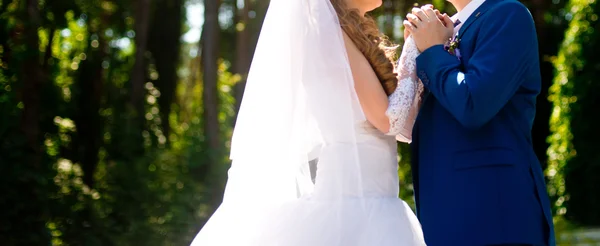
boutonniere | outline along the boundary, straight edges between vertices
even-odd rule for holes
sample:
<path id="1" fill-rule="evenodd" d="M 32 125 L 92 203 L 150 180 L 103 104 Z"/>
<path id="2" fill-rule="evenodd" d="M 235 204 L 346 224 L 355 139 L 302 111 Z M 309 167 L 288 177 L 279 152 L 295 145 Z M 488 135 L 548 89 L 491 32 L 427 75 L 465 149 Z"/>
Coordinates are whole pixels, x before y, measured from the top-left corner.
<path id="1" fill-rule="evenodd" d="M 458 35 L 455 35 L 452 39 L 448 40 L 446 44 L 444 46 L 445 50 L 449 52 L 451 54 L 455 56 L 460 60 L 461 58 L 459 46 L 461 41 L 458 37 Z"/>

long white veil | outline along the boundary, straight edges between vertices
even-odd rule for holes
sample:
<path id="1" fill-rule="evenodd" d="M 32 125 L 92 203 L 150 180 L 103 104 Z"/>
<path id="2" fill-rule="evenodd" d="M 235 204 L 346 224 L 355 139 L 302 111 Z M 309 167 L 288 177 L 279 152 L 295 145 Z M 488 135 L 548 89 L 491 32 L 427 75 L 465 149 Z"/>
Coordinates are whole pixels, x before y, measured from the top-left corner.
<path id="1" fill-rule="evenodd" d="M 336 13 L 329 0 L 271 0 L 252 63 L 233 136 L 231 153 L 232 165 L 229 171 L 223 203 L 196 237 L 192 245 L 197 246 L 257 246 L 255 239 L 264 233 L 267 218 L 273 218 L 271 212 L 287 203 L 302 199 L 327 199 L 330 212 L 337 215 L 328 216 L 328 224 L 344 225 L 348 220 L 369 222 L 368 214 L 360 212 L 364 205 L 361 197 L 363 185 L 356 129 L 357 122 L 364 119 L 356 94 L 340 25 Z M 333 166 L 319 166 L 319 169 L 336 169 L 338 178 L 321 181 L 317 175 L 316 186 L 311 179 L 308 162 L 316 158 Z M 329 229 L 327 237 L 336 238 L 334 245 L 353 245 L 344 241 L 344 231 L 333 232 Z M 355 205 L 350 216 L 341 204 L 342 196 L 355 198 Z M 367 222 L 359 227 L 369 227 Z M 318 227 L 318 220 L 313 226 Z M 362 220 L 356 219 L 364 215 Z"/>

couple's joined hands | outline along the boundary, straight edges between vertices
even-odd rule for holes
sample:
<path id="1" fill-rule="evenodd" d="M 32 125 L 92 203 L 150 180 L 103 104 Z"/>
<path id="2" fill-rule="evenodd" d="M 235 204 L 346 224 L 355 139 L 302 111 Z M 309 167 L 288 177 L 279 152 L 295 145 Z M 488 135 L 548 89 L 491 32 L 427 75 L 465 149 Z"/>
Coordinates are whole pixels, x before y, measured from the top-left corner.
<path id="1" fill-rule="evenodd" d="M 413 8 L 411 13 L 407 14 L 407 19 L 403 23 L 405 27 L 404 35 L 405 39 L 410 35 L 412 35 L 420 52 L 422 52 L 431 47 L 436 45 L 445 44 L 452 36 L 454 32 L 454 23 L 446 13 L 442 14 L 437 10 L 433 9 L 433 5 L 426 5 L 419 8 Z"/>

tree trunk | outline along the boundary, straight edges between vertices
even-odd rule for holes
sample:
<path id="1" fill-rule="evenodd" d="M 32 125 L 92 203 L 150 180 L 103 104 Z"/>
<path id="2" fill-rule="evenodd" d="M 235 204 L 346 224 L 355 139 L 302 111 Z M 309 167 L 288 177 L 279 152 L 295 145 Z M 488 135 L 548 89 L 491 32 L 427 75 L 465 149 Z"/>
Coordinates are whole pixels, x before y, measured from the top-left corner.
<path id="1" fill-rule="evenodd" d="M 148 34 L 150 8 L 151 0 L 136 0 L 135 25 L 134 24 L 135 35 L 135 62 L 131 74 L 131 81 L 130 104 L 133 115 L 130 115 L 131 118 L 129 124 L 129 133 L 132 134 L 133 153 L 134 155 L 139 154 L 143 151 L 143 143 L 142 132 L 144 128 L 144 115 L 145 111 L 144 104 L 144 86 L 146 79 L 147 72 L 146 67 L 146 57 Z"/>
<path id="2" fill-rule="evenodd" d="M 546 169 L 547 165 L 547 150 L 549 146 L 547 139 L 550 133 L 548 125 L 551 113 L 551 104 L 548 99 L 548 91 L 552 83 L 555 71 L 552 63 L 547 59 L 544 58 L 550 54 L 556 54 L 559 42 L 548 42 L 549 38 L 548 26 L 545 20 L 545 14 L 549 8 L 549 1 L 543 0 L 532 0 L 532 6 L 530 7 L 536 26 L 538 37 L 540 60 L 541 61 L 540 65 L 542 81 L 542 85 L 541 92 L 537 99 L 537 110 L 532 132 L 533 145 L 537 156 L 541 163 L 543 169 Z"/>
<path id="3" fill-rule="evenodd" d="M 387 0 L 383 1 L 383 13 L 385 22 L 384 23 L 384 33 L 391 39 L 389 40 L 393 40 L 395 39 L 394 32 L 394 21 L 395 7 L 394 9 L 395 4 L 393 0 Z"/>
<path id="4" fill-rule="evenodd" d="M 44 53 L 44 57 L 42 62 L 42 68 L 44 71 L 48 71 L 49 67 L 50 61 L 52 58 L 52 44 L 56 35 L 55 36 L 56 28 L 55 26 L 51 26 L 49 32 L 48 31 L 49 35 L 48 45 L 47 45 Z"/>
<path id="5" fill-rule="evenodd" d="M 21 92 L 22 100 L 24 106 L 21 121 L 21 128 L 27 141 L 27 149 L 33 153 L 30 156 L 30 162 L 35 168 L 39 168 L 42 154 L 39 128 L 40 106 L 41 90 L 43 79 L 43 73 L 39 55 L 39 39 L 37 31 L 40 26 L 40 15 L 38 7 L 39 5 L 38 0 L 26 0 L 26 9 L 27 23 L 25 23 L 24 38 L 24 42 L 30 54 L 24 59 L 20 77 L 23 79 L 23 87 Z"/>
<path id="6" fill-rule="evenodd" d="M 175 90 L 178 82 L 177 67 L 179 63 L 180 53 L 180 43 L 182 28 L 182 20 L 183 8 L 182 10 L 183 0 L 161 0 L 157 2 L 154 16 L 162 16 L 159 18 L 154 18 L 150 35 L 149 48 L 153 55 L 154 60 L 159 77 L 154 83 L 160 92 L 160 96 L 157 101 L 160 111 L 160 116 L 163 133 L 166 138 L 166 144 L 170 143 L 168 141 L 171 130 L 169 116 L 171 112 L 171 106 L 175 97 Z"/>
<path id="7" fill-rule="evenodd" d="M 208 141 L 209 153 L 210 176 L 213 180 L 212 186 L 212 203 L 214 209 L 220 204 L 221 200 L 222 187 L 218 175 L 220 168 L 220 163 L 219 156 L 221 148 L 219 138 L 220 132 L 218 116 L 219 107 L 218 96 L 218 59 L 220 27 L 218 21 L 218 13 L 220 1 L 216 0 L 205 0 L 204 5 L 205 9 L 204 18 L 202 47 L 203 79 L 203 109 L 204 129 L 205 137 Z"/>
<path id="8" fill-rule="evenodd" d="M 79 79 L 74 86 L 78 89 L 77 107 L 77 112 L 74 120 L 77 126 L 77 136 L 72 147 L 76 149 L 77 156 L 82 166 L 83 172 L 83 182 L 91 188 L 94 188 L 94 176 L 98 161 L 98 152 L 102 144 L 103 136 L 103 119 L 100 115 L 101 104 L 103 92 L 104 79 L 102 63 L 106 55 L 104 50 L 106 43 L 101 37 L 99 40 L 100 48 L 88 47 L 88 55 L 87 59 L 81 62 L 79 72 Z"/>
<path id="9" fill-rule="evenodd" d="M 255 13 L 255 17 L 252 22 L 252 41 L 250 49 L 250 57 L 253 57 L 260 34 L 260 31 L 262 27 L 270 1 L 266 0 L 258 0 L 252 6 Z"/>
<path id="10" fill-rule="evenodd" d="M 235 86 L 234 89 L 234 94 L 236 102 L 235 107 L 235 113 L 239 112 L 244 91 L 251 60 L 250 55 L 251 54 L 250 47 L 250 20 L 249 16 L 250 2 L 249 0 L 244 0 L 244 6 L 238 10 L 238 21 L 236 27 L 236 61 L 234 69 L 234 73 L 238 74 L 241 78 Z"/>
<path id="11" fill-rule="evenodd" d="M 21 204 L 14 205 L 11 212 L 5 214 L 9 221 L 8 226 L 0 226 L 1 233 L 0 238 L 3 245 L 49 245 L 51 240 L 46 225 L 48 218 L 48 200 L 45 192 L 51 186 L 43 182 L 49 176 L 48 167 L 43 161 L 45 155 L 43 145 L 43 134 L 40 129 L 41 116 L 43 112 L 42 107 L 43 86 L 47 75 L 41 64 L 42 56 L 39 50 L 40 42 L 38 31 L 41 27 L 41 16 L 38 0 L 24 0 L 19 3 L 19 10 L 20 18 L 16 18 L 17 24 L 15 28 L 23 28 L 12 42 L 25 51 L 17 56 L 16 52 L 11 58 L 16 64 L 17 80 L 14 84 L 18 90 L 23 107 L 19 127 L 19 131 L 24 138 L 23 149 L 12 149 L 18 153 L 15 163 L 1 163 L 0 165 L 6 165 L 21 166 L 17 169 L 13 169 L 4 175 L 19 175 L 19 178 L 9 177 L 4 178 L 12 185 L 11 190 L 15 195 L 6 197 L 9 202 L 16 198 Z M 20 237 L 23 231 L 28 231 L 27 237 Z"/>

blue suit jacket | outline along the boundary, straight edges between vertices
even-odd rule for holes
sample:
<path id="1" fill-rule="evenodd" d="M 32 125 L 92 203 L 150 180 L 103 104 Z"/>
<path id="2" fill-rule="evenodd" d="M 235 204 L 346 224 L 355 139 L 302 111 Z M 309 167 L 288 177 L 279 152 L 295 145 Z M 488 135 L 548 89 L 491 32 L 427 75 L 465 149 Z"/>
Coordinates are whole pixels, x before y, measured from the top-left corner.
<path id="1" fill-rule="evenodd" d="M 461 59 L 448 53 L 440 44 L 425 50 L 417 59 L 418 76 L 425 85 L 426 95 L 413 132 L 413 173 L 417 214 L 421 222 L 427 244 L 435 246 L 461 246 L 518 243 L 537 245 L 555 245 L 551 211 L 542 169 L 532 147 L 531 130 L 535 114 L 536 98 L 540 91 L 541 83 L 537 40 L 534 22 L 528 9 L 516 0 L 486 0 L 462 26 L 459 33 Z"/>

